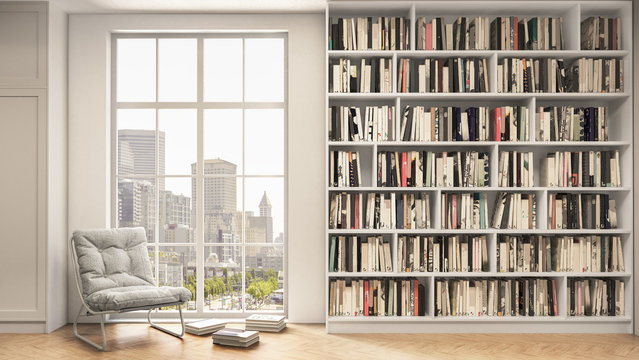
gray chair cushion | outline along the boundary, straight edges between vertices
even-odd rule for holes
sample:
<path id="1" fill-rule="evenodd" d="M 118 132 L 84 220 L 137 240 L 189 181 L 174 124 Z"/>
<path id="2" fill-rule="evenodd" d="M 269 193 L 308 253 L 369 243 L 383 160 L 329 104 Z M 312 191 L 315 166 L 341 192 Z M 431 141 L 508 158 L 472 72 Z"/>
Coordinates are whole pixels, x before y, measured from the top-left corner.
<path id="1" fill-rule="evenodd" d="M 191 292 L 183 288 L 156 287 L 149 258 L 144 228 L 122 228 L 117 229 L 83 230 L 75 231 L 73 235 L 81 283 L 82 295 L 86 302 L 94 311 L 117 310 L 133 307 L 149 306 L 174 302 L 191 300 Z"/>
<path id="2" fill-rule="evenodd" d="M 97 311 L 125 310 L 135 308 L 146 307 L 174 303 L 183 303 L 191 299 L 191 293 L 188 289 L 181 287 L 166 287 L 144 286 L 129 286 L 127 287 L 113 288 L 97 291 L 86 298 L 85 301 L 92 310 Z"/>

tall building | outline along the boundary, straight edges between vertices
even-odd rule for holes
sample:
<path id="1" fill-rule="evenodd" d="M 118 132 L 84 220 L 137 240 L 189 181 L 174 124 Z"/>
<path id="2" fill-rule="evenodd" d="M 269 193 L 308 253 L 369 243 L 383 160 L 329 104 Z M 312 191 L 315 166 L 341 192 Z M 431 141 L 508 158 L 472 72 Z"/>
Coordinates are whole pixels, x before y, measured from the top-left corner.
<path id="1" fill-rule="evenodd" d="M 204 175 L 231 175 L 233 176 L 211 177 L 204 178 L 204 214 L 221 213 L 234 213 L 237 209 L 237 179 L 234 177 L 237 173 L 237 165 L 227 161 L 219 159 L 212 159 L 204 160 Z M 196 182 L 192 182 L 192 194 L 194 199 L 197 199 L 197 189 Z M 197 163 L 191 165 L 194 176 L 197 172 Z"/>
<path id="2" fill-rule="evenodd" d="M 118 227 L 133 227 L 140 226 L 146 228 L 147 238 L 149 242 L 153 242 L 155 238 L 154 232 L 155 224 L 155 187 L 151 182 L 139 179 L 118 179 Z"/>
<path id="3" fill-rule="evenodd" d="M 170 191 L 160 191 L 159 208 L 160 225 L 171 224 L 176 224 L 185 225 L 190 228 L 191 224 L 191 198 L 187 196 L 174 194 Z"/>
<path id="4" fill-rule="evenodd" d="M 216 177 L 204 177 L 203 205 L 204 213 L 203 215 L 204 242 L 209 243 L 228 243 L 228 239 L 239 239 L 241 231 L 236 220 L 237 204 L 237 165 L 219 158 L 204 160 L 204 175 L 219 175 Z M 214 246 L 211 251 L 220 255 L 220 257 L 227 247 L 221 246 Z M 197 199 L 198 191 L 196 182 L 192 180 L 192 191 L 193 199 Z M 193 204 L 192 221 L 196 223 L 197 215 L 196 206 Z M 192 173 L 197 174 L 197 163 L 192 163 Z"/>
<path id="5" fill-rule="evenodd" d="M 156 137 L 155 130 L 144 130 L 122 129 L 118 131 L 118 175 L 155 175 L 155 147 Z M 158 175 L 165 175 L 165 133 L 161 130 L 158 135 L 159 142 L 158 147 Z M 160 179 L 159 184 L 160 190 L 164 190 L 164 180 Z"/>

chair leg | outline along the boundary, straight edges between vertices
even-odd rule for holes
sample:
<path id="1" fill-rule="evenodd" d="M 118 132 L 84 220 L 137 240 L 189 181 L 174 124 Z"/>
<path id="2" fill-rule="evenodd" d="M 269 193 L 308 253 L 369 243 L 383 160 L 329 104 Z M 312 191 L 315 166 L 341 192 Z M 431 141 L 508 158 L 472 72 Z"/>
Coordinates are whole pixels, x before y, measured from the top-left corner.
<path id="1" fill-rule="evenodd" d="M 99 345 L 79 334 L 77 327 L 78 321 L 86 306 L 82 305 L 75 320 L 73 324 L 74 335 L 81 340 L 90 345 L 101 351 L 105 351 L 106 347 L 106 338 L 104 322 L 105 320 L 105 315 L 100 313 L 100 322 L 102 338 L 102 346 Z"/>
<path id="2" fill-rule="evenodd" d="M 178 306 L 180 316 L 181 326 L 181 333 L 177 333 L 167 329 L 159 326 L 155 324 L 151 321 L 151 313 L 153 309 L 150 309 L 147 315 L 147 319 L 150 326 L 154 328 L 176 337 L 181 338 L 183 337 L 185 331 L 183 315 L 182 311 L 181 306 Z"/>

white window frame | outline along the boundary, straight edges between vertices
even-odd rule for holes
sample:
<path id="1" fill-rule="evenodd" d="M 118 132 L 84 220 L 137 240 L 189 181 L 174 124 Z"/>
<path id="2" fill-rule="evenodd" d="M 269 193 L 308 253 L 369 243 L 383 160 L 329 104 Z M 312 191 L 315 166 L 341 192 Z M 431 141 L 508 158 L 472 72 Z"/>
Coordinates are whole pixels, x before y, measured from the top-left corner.
<path id="1" fill-rule="evenodd" d="M 111 87 L 110 91 L 111 149 L 111 226 L 116 228 L 118 220 L 118 187 L 117 160 L 118 156 L 117 109 L 155 109 L 156 155 L 156 175 L 126 175 L 121 177 L 130 179 L 139 178 L 155 180 L 155 242 L 147 244 L 149 249 L 154 248 L 155 264 L 159 264 L 159 248 L 164 247 L 196 247 L 196 310 L 184 310 L 184 318 L 243 318 L 255 313 L 288 315 L 288 127 L 288 33 L 281 31 L 244 31 L 240 32 L 207 32 L 185 33 L 115 32 L 111 34 Z M 246 178 L 282 178 L 284 187 L 283 242 L 283 260 L 284 288 L 283 310 L 247 310 L 243 300 L 241 310 L 204 310 L 204 247 L 233 245 L 241 248 L 242 258 L 242 296 L 246 298 L 246 246 L 273 246 L 273 243 L 245 243 L 245 233 L 246 215 L 244 190 Z M 284 173 L 280 175 L 245 175 L 245 113 L 246 109 L 282 109 L 284 114 Z M 158 114 L 160 109 L 195 109 L 197 113 L 197 175 L 158 175 L 159 118 Z M 204 143 L 203 134 L 204 112 L 208 109 L 242 109 L 242 175 L 204 175 Z M 238 244 L 204 243 L 204 177 L 231 177 L 242 180 L 242 241 Z M 245 40 L 254 38 L 278 38 L 284 40 L 284 96 L 282 102 L 244 102 L 246 82 L 244 64 L 246 53 Z M 204 59 L 203 44 L 205 39 L 218 39 L 221 38 L 243 39 L 242 70 L 243 76 L 242 101 L 232 102 L 209 102 L 203 100 L 203 81 Z M 156 39 L 156 100 L 148 102 L 117 102 L 117 40 L 126 38 L 139 39 L 146 38 Z M 159 39 L 174 39 L 177 38 L 197 39 L 197 102 L 160 102 L 158 88 L 158 49 Z M 191 199 L 192 204 L 196 200 L 197 218 L 191 220 L 191 224 L 195 221 L 197 234 L 195 243 L 159 243 L 159 189 L 157 185 L 160 178 L 192 178 L 196 180 L 199 195 L 197 199 Z M 134 312 L 111 315 L 111 319 L 138 319 L 147 316 L 145 311 Z M 158 312 L 167 317 L 177 317 L 177 310 L 168 310 Z M 154 268 L 154 276 L 157 281 L 159 274 L 159 265 Z"/>

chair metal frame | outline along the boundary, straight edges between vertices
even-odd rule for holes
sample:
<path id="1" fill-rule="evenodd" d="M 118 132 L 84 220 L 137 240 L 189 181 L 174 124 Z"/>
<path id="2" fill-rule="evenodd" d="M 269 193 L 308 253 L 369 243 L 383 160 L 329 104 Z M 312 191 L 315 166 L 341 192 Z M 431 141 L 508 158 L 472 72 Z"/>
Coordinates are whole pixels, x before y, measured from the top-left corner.
<path id="1" fill-rule="evenodd" d="M 143 307 L 130 308 L 117 310 L 99 311 L 92 310 L 85 302 L 82 290 L 79 269 L 77 262 L 77 254 L 73 237 L 70 242 L 70 246 L 72 254 L 72 261 L 74 270 L 76 287 L 82 303 L 78 313 L 73 323 L 73 327 L 74 335 L 79 339 L 101 351 L 105 351 L 107 343 L 105 328 L 106 315 L 143 310 L 148 310 L 147 317 L 147 321 L 151 327 L 176 337 L 182 339 L 185 332 L 185 328 L 184 319 L 181 306 L 185 302 L 176 302 Z M 155 309 L 168 306 L 175 306 L 178 305 L 181 327 L 181 332 L 177 333 L 155 324 L 151 319 L 151 312 Z M 79 318 L 83 314 L 87 316 L 95 315 L 99 315 L 102 339 L 102 346 L 79 334 L 77 326 Z"/>

